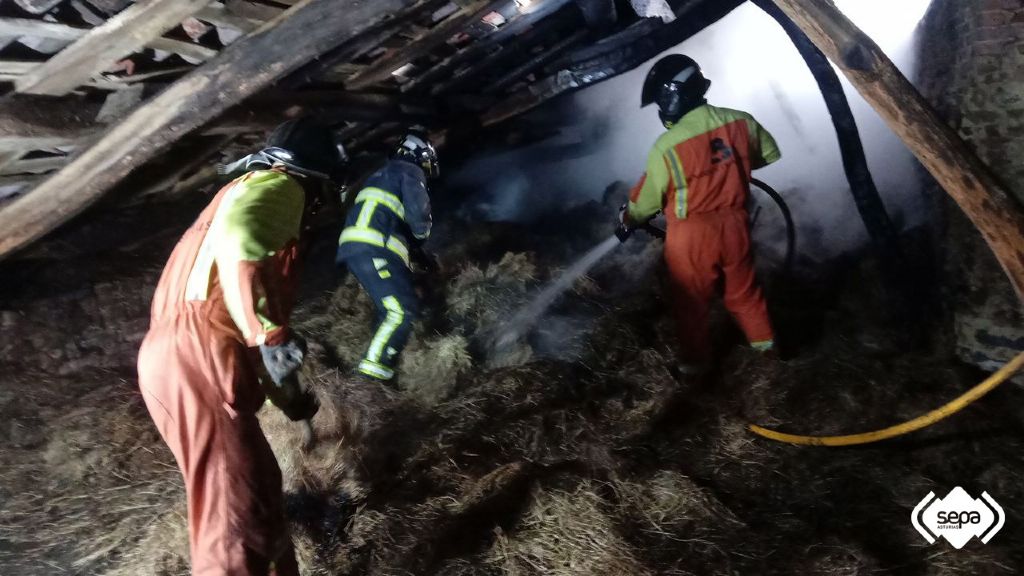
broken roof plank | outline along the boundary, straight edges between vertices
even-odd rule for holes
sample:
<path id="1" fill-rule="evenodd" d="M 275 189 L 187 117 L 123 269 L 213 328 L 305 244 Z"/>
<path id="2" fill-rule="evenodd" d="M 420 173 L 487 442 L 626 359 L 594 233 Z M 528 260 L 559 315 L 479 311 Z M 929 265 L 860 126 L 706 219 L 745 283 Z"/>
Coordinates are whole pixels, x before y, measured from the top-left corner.
<path id="1" fill-rule="evenodd" d="M 563 38 L 534 57 L 528 60 L 486 86 L 481 93 L 488 94 L 496 94 L 500 93 L 523 77 L 531 73 L 552 61 L 565 50 L 588 36 L 590 30 L 582 29 Z"/>
<path id="2" fill-rule="evenodd" d="M 245 33 L 251 32 L 259 27 L 263 23 L 262 21 L 237 15 L 227 10 L 223 4 L 214 2 L 198 10 L 193 16 L 198 19 L 219 26 L 235 28 Z"/>
<path id="3" fill-rule="evenodd" d="M 0 213 L 0 258 L 5 257 L 65 222 L 96 201 L 134 170 L 189 133 L 217 117 L 230 107 L 262 90 L 307 62 L 352 39 L 413 4 L 413 0 L 388 0 L 339 2 L 335 0 L 304 0 L 252 34 L 224 49 L 217 57 L 189 73 L 140 107 L 62 169 L 25 195 L 4 206 Z"/>
<path id="4" fill-rule="evenodd" d="M 451 81 L 462 66 L 468 63 L 468 70 L 485 66 L 484 62 L 490 61 L 497 53 L 514 51 L 525 45 L 527 39 L 541 36 L 559 26 L 561 18 L 554 15 L 570 0 L 549 0 L 532 9 L 512 18 L 508 24 L 484 38 L 472 43 L 450 56 L 443 59 L 399 88 L 403 92 L 425 91 L 434 87 L 440 79 L 447 78 Z"/>
<path id="5" fill-rule="evenodd" d="M 278 16 L 283 12 L 282 8 L 264 4 L 259 4 L 242 0 L 226 0 L 224 5 L 226 10 L 234 15 L 252 20 L 258 20 L 262 22 L 268 21 Z"/>
<path id="6" fill-rule="evenodd" d="M 15 84 L 18 92 L 48 95 L 64 95 L 83 84 L 122 57 L 138 50 L 181 22 L 207 4 L 209 0 L 149 0 L 134 4 L 90 31 L 72 44 L 17 80 Z"/>
<path id="7" fill-rule="evenodd" d="M 741 4 L 743 0 L 719 0 L 705 4 L 707 9 L 694 13 L 691 17 L 679 18 L 667 25 L 652 19 L 638 21 L 625 29 L 594 44 L 567 55 L 564 60 L 566 67 L 514 93 L 485 111 L 478 118 L 483 127 L 494 125 L 526 112 L 562 94 L 578 90 L 634 69 L 663 51 L 682 42 L 707 27 L 715 23 Z M 682 7 L 681 12 L 687 11 L 690 4 Z"/>
<path id="8" fill-rule="evenodd" d="M 78 39 L 87 32 L 89 28 L 80 28 L 57 22 L 52 22 L 22 18 L 13 18 L 5 17 L 0 19 L 0 36 L 9 37 L 17 37 L 28 36 L 61 40 L 74 41 Z"/>
<path id="9" fill-rule="evenodd" d="M 15 61 L 7 61 L 0 61 L 0 81 L 5 81 L 17 83 L 38 68 L 41 64 L 37 62 Z M 119 81 L 97 75 L 96 77 L 84 79 L 79 85 L 88 86 L 105 90 L 119 90 L 124 88 L 128 85 L 123 78 Z"/>
<path id="10" fill-rule="evenodd" d="M 386 79 L 397 69 L 414 59 L 423 55 L 446 42 L 455 34 L 472 22 L 479 19 L 505 4 L 506 0 L 477 0 L 432 29 L 427 35 L 412 42 L 375 63 L 365 71 L 351 78 L 346 84 L 346 88 L 353 90 L 362 89 Z"/>
<path id="11" fill-rule="evenodd" d="M 88 34 L 91 28 L 82 28 L 61 23 L 19 18 L 8 18 L 0 17 L 0 37 L 24 37 L 43 38 L 73 42 Z M 198 44 L 170 38 L 158 37 L 146 43 L 147 47 L 174 53 L 196 59 L 207 60 L 217 54 L 216 50 Z"/>
<path id="12" fill-rule="evenodd" d="M 209 60 L 217 54 L 217 50 L 198 44 L 170 38 L 158 37 L 147 43 L 147 46 L 154 49 L 170 52 L 183 56 L 202 61 Z"/>
<path id="13" fill-rule="evenodd" d="M 67 156 L 49 156 L 38 158 L 12 161 L 1 167 L 0 168 L 0 175 L 35 174 L 40 174 L 56 170 L 67 164 L 69 159 Z"/>

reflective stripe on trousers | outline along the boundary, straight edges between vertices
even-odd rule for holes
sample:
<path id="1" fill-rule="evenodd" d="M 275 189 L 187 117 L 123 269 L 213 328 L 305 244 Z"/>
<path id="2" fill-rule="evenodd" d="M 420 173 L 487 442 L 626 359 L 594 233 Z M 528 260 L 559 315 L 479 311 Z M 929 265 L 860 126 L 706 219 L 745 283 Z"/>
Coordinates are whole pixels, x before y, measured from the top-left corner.
<path id="1" fill-rule="evenodd" d="M 405 316 L 404 310 L 398 300 L 393 296 L 387 296 L 381 300 L 386 312 L 384 320 L 380 323 L 364 359 L 359 366 L 362 371 L 370 370 L 369 375 L 389 380 L 393 375 L 393 371 L 380 363 L 385 354 L 385 350 L 398 328 L 403 324 Z M 386 270 L 378 270 L 383 280 Z"/>
<path id="2" fill-rule="evenodd" d="M 389 252 L 381 250 L 376 254 L 355 255 L 347 258 L 344 262 L 374 303 L 377 312 L 374 335 L 358 368 L 359 372 L 376 379 L 387 380 L 393 377 L 396 365 L 412 331 L 412 325 L 417 313 L 418 303 L 410 270 Z"/>

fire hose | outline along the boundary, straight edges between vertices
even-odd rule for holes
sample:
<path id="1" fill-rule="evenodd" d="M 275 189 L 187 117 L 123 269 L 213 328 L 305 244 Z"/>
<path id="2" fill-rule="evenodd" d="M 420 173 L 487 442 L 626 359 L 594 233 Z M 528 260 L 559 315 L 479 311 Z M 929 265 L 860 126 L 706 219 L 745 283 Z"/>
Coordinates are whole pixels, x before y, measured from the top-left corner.
<path id="1" fill-rule="evenodd" d="M 1024 367 L 1024 353 L 1021 353 L 984 381 L 950 402 L 926 414 L 900 424 L 874 431 L 856 434 L 831 436 L 812 436 L 788 434 L 764 428 L 753 424 L 749 425 L 749 429 L 757 435 L 779 442 L 810 446 L 847 446 L 871 443 L 907 434 L 922 429 L 938 422 L 958 412 L 1000 385 Z"/>
<path id="2" fill-rule="evenodd" d="M 932 425 L 960 411 L 1006 381 L 1024 367 L 1024 352 L 1011 360 L 1000 369 L 982 382 L 948 403 L 921 416 L 899 424 L 873 431 L 847 435 L 819 436 L 791 434 L 765 428 L 755 424 L 750 424 L 749 429 L 759 436 L 779 442 L 807 446 L 827 446 L 834 447 L 867 444 L 908 434 Z M 789 273 L 795 253 L 795 227 L 790 210 L 778 192 L 763 182 L 754 179 L 750 182 L 763 191 L 778 205 L 787 226 L 787 245 L 784 262 L 784 273 Z M 654 237 L 664 239 L 666 231 L 648 222 L 640 227 Z"/>

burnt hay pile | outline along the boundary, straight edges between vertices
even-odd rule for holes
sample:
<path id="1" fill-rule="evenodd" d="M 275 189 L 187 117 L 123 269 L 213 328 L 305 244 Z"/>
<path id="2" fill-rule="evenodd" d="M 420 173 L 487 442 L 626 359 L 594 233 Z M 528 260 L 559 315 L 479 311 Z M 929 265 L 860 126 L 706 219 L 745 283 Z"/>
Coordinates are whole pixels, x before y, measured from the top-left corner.
<path id="1" fill-rule="evenodd" d="M 922 413 L 966 388 L 977 376 L 933 357 L 873 343 L 886 340 L 856 312 L 869 296 L 849 292 L 822 312 L 825 336 L 770 377 L 757 356 L 735 345 L 728 349 L 714 384 L 701 386 L 674 378 L 671 368 L 671 327 L 664 316 L 664 295 L 651 278 L 630 297 L 607 298 L 623 260 L 615 257 L 558 306 L 598 311 L 581 352 L 564 360 L 537 356 L 527 338 L 512 356 L 490 358 L 476 345 L 481 334 L 529 299 L 529 294 L 556 272 L 527 253 L 499 254 L 445 271 L 444 288 L 428 295 L 426 317 L 401 363 L 399 391 L 356 386 L 346 376 L 369 338 L 371 306 L 352 279 L 298 310 L 299 328 L 310 338 L 312 359 L 305 371 L 324 402 L 315 423 L 320 442 L 309 454 L 299 451 L 299 429 L 271 409 L 260 416 L 284 472 L 294 535 L 305 574 L 595 575 L 816 574 L 835 576 L 870 574 L 1014 574 L 1024 563 L 1022 528 L 1013 519 L 987 547 L 976 541 L 958 552 L 943 543 L 930 547 L 912 530 L 908 513 L 922 496 L 961 485 L 976 495 L 986 489 L 1010 512 L 1024 509 L 1021 393 L 1007 386 L 949 422 L 906 439 L 858 449 L 831 450 L 788 447 L 757 439 L 744 429 L 748 420 L 816 434 L 859 431 Z M 4 574 L 182 575 L 188 572 L 181 481 L 136 397 L 131 375 L 102 372 L 40 384 L 32 378 L 6 379 L 0 393 L 6 420 L 0 462 L 0 565 Z M 726 327 L 716 337 L 727 345 L 737 339 Z M 784 317 L 791 311 L 780 297 L 775 314 Z"/>

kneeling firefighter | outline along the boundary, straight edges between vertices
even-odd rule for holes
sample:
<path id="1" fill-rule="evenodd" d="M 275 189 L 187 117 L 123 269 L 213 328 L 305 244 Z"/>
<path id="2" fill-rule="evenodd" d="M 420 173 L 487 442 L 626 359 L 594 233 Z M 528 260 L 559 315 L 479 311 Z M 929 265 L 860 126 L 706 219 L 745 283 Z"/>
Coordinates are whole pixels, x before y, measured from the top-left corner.
<path id="1" fill-rule="evenodd" d="M 374 302 L 377 314 L 375 332 L 366 352 L 356 369 L 357 374 L 381 382 L 392 382 L 399 356 L 410 336 L 419 306 L 411 269 L 411 261 L 418 261 L 430 269 L 434 260 L 423 251 L 423 244 L 429 237 L 432 223 L 430 202 L 427 187 L 427 179 L 439 176 L 439 166 L 436 151 L 424 133 L 411 130 L 403 139 L 386 164 L 367 179 L 348 213 L 337 251 L 337 264 L 346 266 Z"/>
<path id="2" fill-rule="evenodd" d="M 147 407 L 161 435 L 173 453 L 185 480 L 193 575 L 297 576 L 298 570 L 285 518 L 281 471 L 255 415 L 268 397 L 292 420 L 310 420 L 319 408 L 318 398 L 297 379 L 305 352 L 304 342 L 288 326 L 297 285 L 305 223 L 322 194 L 335 193 L 330 183 L 343 165 L 344 155 L 330 131 L 309 118 L 281 124 L 271 135 L 264 149 L 229 166 L 229 171 L 244 173 L 222 188 L 179 241 L 165 267 L 153 297 L 150 327 L 138 355 L 139 384 Z"/>
<path id="3" fill-rule="evenodd" d="M 766 351 L 773 349 L 774 337 L 763 295 L 755 277 L 746 204 L 750 191 L 751 171 L 776 161 L 782 156 L 773 137 L 748 113 L 709 105 L 704 97 L 712 82 L 706 79 L 697 63 L 687 56 L 675 54 L 660 59 L 647 74 L 642 93 L 642 107 L 656 102 L 666 132 L 658 138 L 648 157 L 646 172 L 632 190 L 620 218 L 619 239 L 625 239 L 633 229 L 643 225 L 661 210 L 668 218 L 664 254 L 673 290 L 671 297 L 680 339 L 681 372 L 700 373 L 708 369 L 711 358 L 708 324 L 710 302 L 721 279 L 724 289 L 724 303 L 755 349 Z"/>

